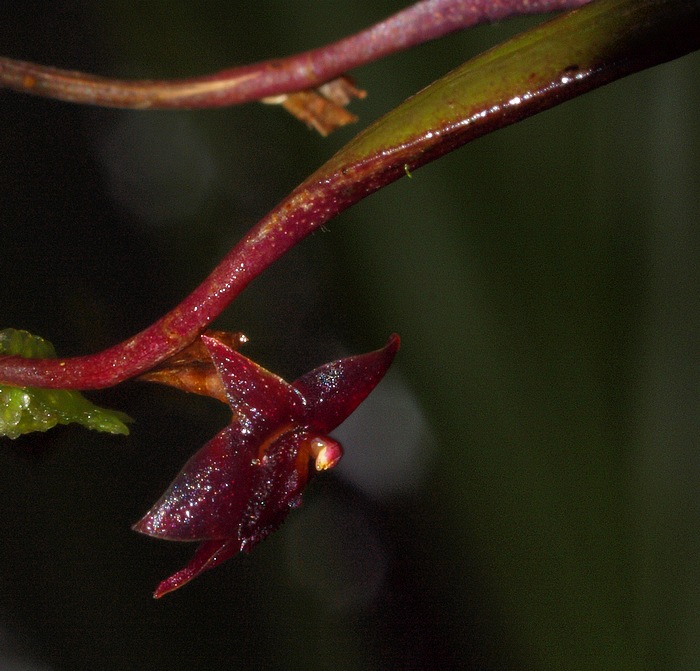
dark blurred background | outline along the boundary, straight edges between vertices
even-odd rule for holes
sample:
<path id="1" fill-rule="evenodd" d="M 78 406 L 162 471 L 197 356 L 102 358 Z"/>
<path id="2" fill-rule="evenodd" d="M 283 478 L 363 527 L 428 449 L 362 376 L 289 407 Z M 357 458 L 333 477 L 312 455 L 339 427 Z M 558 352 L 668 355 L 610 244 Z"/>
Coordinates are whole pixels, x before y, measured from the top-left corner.
<path id="1" fill-rule="evenodd" d="M 192 453 L 226 424 L 226 409 L 214 402 L 135 382 L 89 396 L 100 404 L 125 410 L 136 419 L 130 438 L 104 436 L 71 426 L 1 444 L 0 471 L 0 670 L 213 669 L 700 669 L 700 322 L 700 188 L 700 57 L 695 55 L 627 79 L 467 146 L 373 196 L 334 220 L 259 278 L 215 324 L 250 336 L 245 353 L 289 379 L 331 358 L 376 348 L 395 330 L 404 342 L 394 369 L 362 409 L 337 432 L 347 448 L 342 467 L 313 481 L 301 509 L 250 556 L 237 558 L 156 603 L 150 596 L 156 584 L 186 563 L 193 547 L 150 540 L 129 531 Z M 455 35 L 353 72 L 370 97 L 352 105 L 361 122 L 322 140 L 278 108 L 255 104 L 217 111 L 148 113 L 85 108 L 0 91 L 0 326 L 24 328 L 50 339 L 63 356 L 98 351 L 145 327 L 192 290 L 240 236 L 357 131 L 462 61 L 537 21 L 518 20 Z M 406 5 L 392 0 L 344 3 L 212 0 L 145 4 L 102 1 L 0 4 L 1 54 L 115 77 L 184 77 L 306 49 L 354 32 Z"/>

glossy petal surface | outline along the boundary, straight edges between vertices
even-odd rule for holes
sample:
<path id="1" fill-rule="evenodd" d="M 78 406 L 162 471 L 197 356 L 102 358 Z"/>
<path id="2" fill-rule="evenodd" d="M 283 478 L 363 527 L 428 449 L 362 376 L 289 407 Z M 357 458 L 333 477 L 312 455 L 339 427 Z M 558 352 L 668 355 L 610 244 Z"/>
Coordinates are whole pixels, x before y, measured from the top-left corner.
<path id="1" fill-rule="evenodd" d="M 400 341 L 398 335 L 392 334 L 384 348 L 365 354 L 353 356 L 334 361 L 319 367 L 299 378 L 291 385 L 302 394 L 309 408 L 309 428 L 320 433 L 329 433 L 345 420 L 373 390 L 388 370 L 399 347 Z"/>
<path id="2" fill-rule="evenodd" d="M 289 421 L 296 415 L 303 412 L 304 402 L 300 394 L 287 382 L 214 338 L 202 336 L 202 339 L 210 354 L 224 385 L 229 403 L 235 412 L 241 412 L 251 420 L 263 423 L 270 426 Z"/>
<path id="3" fill-rule="evenodd" d="M 190 459 L 161 498 L 134 527 L 135 531 L 166 540 L 203 541 L 186 567 L 161 583 L 154 595 L 158 597 L 181 586 L 202 572 L 241 551 L 249 551 L 281 524 L 290 510 L 298 506 L 309 476 L 309 464 L 314 461 L 320 469 L 332 467 L 342 457 L 342 446 L 324 435 L 341 423 L 366 397 L 385 374 L 399 346 L 398 336 L 392 336 L 384 348 L 367 354 L 345 358 L 322 366 L 303 376 L 291 385 L 214 338 L 202 336 L 202 341 L 209 352 L 225 389 L 233 413 L 232 422 Z"/>
<path id="4" fill-rule="evenodd" d="M 182 586 L 206 570 L 212 568 L 223 561 L 238 553 L 239 550 L 234 540 L 204 541 L 197 549 L 192 559 L 185 567 L 160 583 L 154 593 L 154 598 L 159 598 L 172 591 Z"/>
<path id="5" fill-rule="evenodd" d="M 227 427 L 204 446 L 189 460 L 161 498 L 134 527 L 136 531 L 167 540 L 186 540 L 225 539 L 235 535 L 238 524 L 248 505 L 256 480 L 257 443 L 248 441 L 264 440 L 262 435 L 246 422 L 237 421 Z"/>

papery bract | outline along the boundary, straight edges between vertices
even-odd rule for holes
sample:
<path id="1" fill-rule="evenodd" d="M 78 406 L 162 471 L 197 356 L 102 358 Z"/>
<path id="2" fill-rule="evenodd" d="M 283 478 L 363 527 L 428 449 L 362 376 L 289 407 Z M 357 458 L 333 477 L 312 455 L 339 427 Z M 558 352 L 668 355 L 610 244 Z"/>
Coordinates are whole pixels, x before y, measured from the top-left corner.
<path id="1" fill-rule="evenodd" d="M 204 343 L 205 338 L 200 337 L 188 346 L 145 373 L 140 375 L 138 379 L 172 386 L 186 392 L 199 394 L 215 398 L 225 403 L 227 399 L 225 389 L 207 348 Z M 207 330 L 203 336 L 212 338 L 235 350 L 248 341 L 247 337 L 243 333 Z"/>
<path id="2" fill-rule="evenodd" d="M 343 454 L 340 444 L 326 435 L 347 418 L 375 387 L 387 371 L 399 346 L 399 336 L 391 336 L 385 347 L 376 351 L 331 362 L 304 375 L 291 384 L 251 361 L 217 339 L 203 335 L 202 340 L 215 365 L 233 413 L 232 422 L 191 458 L 161 498 L 133 528 L 137 531 L 160 539 L 202 542 L 190 563 L 158 586 L 154 596 L 159 597 L 181 586 L 202 572 L 241 551 L 248 551 L 280 525 L 290 510 L 298 506 L 309 477 L 309 465 L 312 461 L 318 471 L 333 467 Z"/>

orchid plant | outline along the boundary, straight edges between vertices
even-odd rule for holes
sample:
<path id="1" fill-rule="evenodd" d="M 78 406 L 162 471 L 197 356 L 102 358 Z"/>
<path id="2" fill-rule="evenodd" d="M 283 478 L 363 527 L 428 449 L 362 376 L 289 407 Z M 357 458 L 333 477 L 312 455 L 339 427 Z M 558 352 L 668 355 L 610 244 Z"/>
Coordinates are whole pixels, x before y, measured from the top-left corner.
<path id="1" fill-rule="evenodd" d="M 232 412 L 231 422 L 191 458 L 161 498 L 133 528 L 156 538 L 201 543 L 189 565 L 158 585 L 155 596 L 159 598 L 240 551 L 249 551 L 276 528 L 297 505 L 312 471 L 333 467 L 343 454 L 339 443 L 328 435 L 349 416 L 382 379 L 398 350 L 399 338 L 393 335 L 382 350 L 329 362 L 289 383 L 238 353 L 244 336 L 206 330 L 253 279 L 315 230 L 358 201 L 475 138 L 531 116 L 629 74 L 684 55 L 700 47 L 700 9 L 697 3 L 661 0 L 422 0 L 375 26 L 333 44 L 293 56 L 179 81 L 116 80 L 0 57 L 0 87 L 75 103 L 136 109 L 202 109 L 259 101 L 281 105 L 324 135 L 356 118 L 345 109 L 350 100 L 366 95 L 345 74 L 360 65 L 470 26 L 524 14 L 571 10 L 463 64 L 365 129 L 287 196 L 252 228 L 187 298 L 144 331 L 102 352 L 70 358 L 57 357 L 48 341 L 11 328 L 0 334 L 0 430 L 11 438 L 60 423 L 79 422 L 95 429 L 126 433 L 125 415 L 92 406 L 77 390 L 103 389 L 134 378 L 162 383 L 227 402 Z"/>

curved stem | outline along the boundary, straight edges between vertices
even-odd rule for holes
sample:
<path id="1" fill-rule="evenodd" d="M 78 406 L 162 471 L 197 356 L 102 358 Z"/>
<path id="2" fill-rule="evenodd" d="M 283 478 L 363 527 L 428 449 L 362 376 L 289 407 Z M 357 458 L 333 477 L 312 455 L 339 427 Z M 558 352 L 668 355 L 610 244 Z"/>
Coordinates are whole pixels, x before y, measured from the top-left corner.
<path id="1" fill-rule="evenodd" d="M 590 0 L 422 0 L 368 29 L 326 46 L 288 57 L 226 70 L 206 76 L 177 80 L 126 80 L 112 79 L 0 57 L 0 85 L 18 91 L 77 103 L 136 109 L 182 109 L 211 108 L 233 105 L 318 86 L 341 75 L 349 70 L 416 45 L 483 22 L 501 20 L 511 16 L 549 12 L 580 6 Z"/>
<path id="2" fill-rule="evenodd" d="M 683 55 L 700 48 L 700 5 L 694 0 L 600 0 L 517 37 L 467 63 L 414 96 L 360 134 L 290 194 L 254 227 L 231 251 L 197 289 L 178 306 L 140 334 L 98 354 L 67 359 L 42 359 L 0 358 L 0 381 L 13 385 L 70 388 L 97 388 L 113 385 L 149 369 L 192 341 L 253 279 L 289 249 L 341 211 L 404 175 L 477 137 L 523 119 L 624 76 Z"/>

